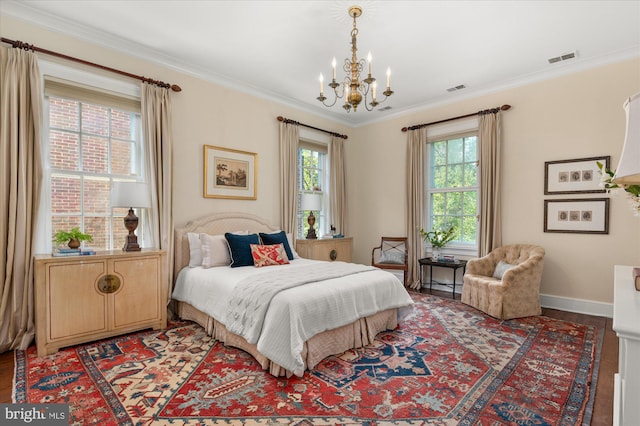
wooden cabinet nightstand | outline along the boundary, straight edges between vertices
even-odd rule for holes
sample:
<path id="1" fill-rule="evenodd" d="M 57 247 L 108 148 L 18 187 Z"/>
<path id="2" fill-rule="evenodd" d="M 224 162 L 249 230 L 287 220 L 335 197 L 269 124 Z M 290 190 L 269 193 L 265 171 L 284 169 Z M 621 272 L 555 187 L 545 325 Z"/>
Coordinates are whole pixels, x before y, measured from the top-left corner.
<path id="1" fill-rule="evenodd" d="M 166 327 L 166 295 L 164 271 L 165 251 L 144 249 L 139 252 L 105 251 L 95 255 L 81 256 L 54 257 L 50 255 L 36 255 L 34 259 L 35 271 L 36 340 L 38 357 L 55 352 L 60 348 L 147 328 L 161 329 Z"/>
<path id="2" fill-rule="evenodd" d="M 296 250 L 301 257 L 316 260 L 333 261 L 335 260 L 347 262 L 351 262 L 352 256 L 352 237 L 346 237 L 344 238 L 318 239 L 302 239 L 296 240 Z"/>

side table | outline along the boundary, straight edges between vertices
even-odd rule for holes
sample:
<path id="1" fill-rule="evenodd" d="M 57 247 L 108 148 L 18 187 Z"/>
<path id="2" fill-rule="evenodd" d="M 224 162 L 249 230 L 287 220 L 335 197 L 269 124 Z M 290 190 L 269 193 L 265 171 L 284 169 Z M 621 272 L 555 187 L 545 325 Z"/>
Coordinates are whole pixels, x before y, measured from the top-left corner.
<path id="1" fill-rule="evenodd" d="M 423 270 L 425 266 L 429 266 L 430 273 L 429 274 L 429 289 L 432 290 L 432 286 L 434 283 L 447 286 L 452 288 L 452 298 L 455 298 L 456 276 L 456 272 L 459 268 L 463 268 L 463 276 L 466 271 L 466 267 L 467 261 L 465 260 L 445 261 L 435 260 L 430 257 L 418 259 L 420 271 L 420 280 L 421 286 L 424 282 L 423 277 Z M 453 277 L 452 284 L 438 282 L 433 280 L 433 268 L 434 266 L 438 267 L 449 268 L 453 270 Z"/>

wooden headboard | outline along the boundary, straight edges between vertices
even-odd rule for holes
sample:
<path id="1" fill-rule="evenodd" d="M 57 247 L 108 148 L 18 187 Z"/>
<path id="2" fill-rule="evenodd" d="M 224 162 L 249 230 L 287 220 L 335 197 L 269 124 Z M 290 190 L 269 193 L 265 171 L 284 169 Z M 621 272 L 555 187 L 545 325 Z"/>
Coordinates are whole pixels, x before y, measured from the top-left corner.
<path id="1" fill-rule="evenodd" d="M 230 232 L 246 230 L 250 233 L 279 231 L 279 228 L 273 226 L 263 219 L 252 214 L 235 212 L 236 213 L 216 213 L 198 218 L 190 221 L 182 227 L 175 229 L 175 238 L 174 283 L 178 274 L 183 267 L 188 266 L 190 255 L 187 233 L 191 232 L 200 233 L 205 233 L 211 235 L 222 235 L 226 232 Z"/>

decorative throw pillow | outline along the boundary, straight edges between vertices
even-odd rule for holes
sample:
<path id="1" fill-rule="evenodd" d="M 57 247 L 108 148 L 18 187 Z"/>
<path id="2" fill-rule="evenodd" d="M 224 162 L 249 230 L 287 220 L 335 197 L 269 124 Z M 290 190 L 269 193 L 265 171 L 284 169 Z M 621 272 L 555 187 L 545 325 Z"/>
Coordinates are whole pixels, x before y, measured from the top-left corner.
<path id="1" fill-rule="evenodd" d="M 229 233 L 225 233 L 225 238 L 228 244 L 231 256 L 231 262 L 230 266 L 233 267 L 250 266 L 254 264 L 253 261 L 250 244 L 259 244 L 259 239 L 258 234 L 240 235 Z"/>
<path id="2" fill-rule="evenodd" d="M 285 249 L 283 244 L 262 245 L 250 244 L 251 251 L 253 259 L 253 262 L 256 267 L 260 267 L 272 265 L 281 265 L 289 263 Z"/>
<path id="3" fill-rule="evenodd" d="M 202 262 L 201 241 L 198 234 L 189 232 L 191 233 L 187 233 L 188 240 L 189 244 L 190 256 L 189 263 L 189 267 L 196 267 L 201 266 Z"/>
<path id="4" fill-rule="evenodd" d="M 504 274 L 508 270 L 517 266 L 518 265 L 515 265 L 509 264 L 503 261 L 499 261 L 493 274 L 493 277 L 501 280 Z"/>
<path id="5" fill-rule="evenodd" d="M 208 268 L 216 266 L 227 266 L 232 262 L 229 253 L 229 248 L 226 240 L 223 235 L 210 235 L 202 233 L 200 235 L 200 239 L 202 243 L 202 261 L 201 263 L 203 268 Z"/>
<path id="6" fill-rule="evenodd" d="M 379 258 L 378 263 L 381 264 L 398 264 L 403 265 L 405 262 L 405 253 L 397 250 L 387 250 L 381 252 L 380 260 Z"/>
<path id="7" fill-rule="evenodd" d="M 279 232 L 269 234 L 265 233 L 259 233 L 262 244 L 266 245 L 283 244 L 286 253 L 289 260 L 293 260 L 294 256 L 289 244 L 287 236 L 283 230 Z"/>

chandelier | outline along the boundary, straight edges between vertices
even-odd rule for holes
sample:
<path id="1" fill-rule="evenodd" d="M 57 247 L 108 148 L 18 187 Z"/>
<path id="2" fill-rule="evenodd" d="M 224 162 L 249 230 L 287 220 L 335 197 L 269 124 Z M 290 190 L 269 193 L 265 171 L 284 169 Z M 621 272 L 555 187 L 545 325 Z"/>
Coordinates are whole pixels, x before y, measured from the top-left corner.
<path id="1" fill-rule="evenodd" d="M 362 15 L 362 8 L 359 6 L 351 6 L 349 9 L 349 14 L 353 19 L 353 28 L 351 31 L 351 59 L 345 59 L 343 66 L 346 75 L 341 83 L 336 82 L 336 60 L 334 56 L 332 63 L 332 81 L 327 85 L 334 91 L 334 98 L 331 104 L 326 104 L 327 97 L 324 96 L 324 77 L 320 73 L 320 94 L 318 100 L 328 107 L 335 105 L 338 99 L 344 99 L 344 103 L 343 107 L 348 113 L 353 109 L 354 113 L 363 99 L 366 110 L 371 111 L 379 104 L 383 102 L 394 93 L 390 88 L 390 68 L 387 69 L 386 78 L 386 89 L 382 93 L 385 97 L 381 99 L 377 99 L 377 81 L 372 76 L 371 54 L 369 53 L 367 58 L 368 68 L 367 78 L 360 80 L 360 75 L 363 71 L 365 66 L 365 59 L 358 60 L 357 55 L 357 38 L 358 30 L 356 24 L 356 18 Z"/>

